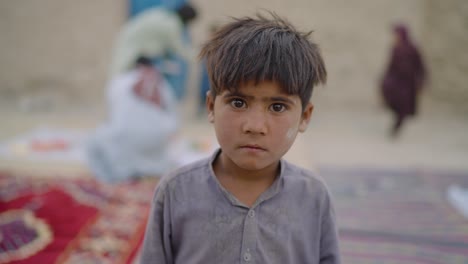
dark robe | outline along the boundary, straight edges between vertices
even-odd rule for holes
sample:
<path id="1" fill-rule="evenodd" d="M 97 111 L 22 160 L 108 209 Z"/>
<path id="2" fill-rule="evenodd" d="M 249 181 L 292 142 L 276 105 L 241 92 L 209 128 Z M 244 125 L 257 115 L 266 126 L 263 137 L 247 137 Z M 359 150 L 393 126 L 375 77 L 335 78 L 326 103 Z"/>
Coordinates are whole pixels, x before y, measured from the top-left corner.
<path id="1" fill-rule="evenodd" d="M 406 30 L 400 28 L 395 30 L 400 34 L 402 41 L 393 48 L 389 64 L 384 76 L 381 86 L 381 91 L 386 105 L 397 115 L 401 117 L 415 115 L 417 112 L 417 99 L 419 91 L 422 87 L 425 76 L 425 68 L 420 54 L 416 47 L 409 41 Z"/>

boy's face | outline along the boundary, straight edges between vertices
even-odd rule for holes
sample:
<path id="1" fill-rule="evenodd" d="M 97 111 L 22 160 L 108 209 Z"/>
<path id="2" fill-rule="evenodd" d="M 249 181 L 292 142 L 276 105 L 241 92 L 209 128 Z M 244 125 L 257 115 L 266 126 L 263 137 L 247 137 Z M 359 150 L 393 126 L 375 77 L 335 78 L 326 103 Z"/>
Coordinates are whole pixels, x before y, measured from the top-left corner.
<path id="1" fill-rule="evenodd" d="M 217 138 L 222 150 L 220 159 L 226 162 L 225 166 L 233 166 L 232 170 L 236 168 L 247 170 L 261 170 L 277 165 L 278 161 L 289 149 L 293 143 L 298 132 L 304 132 L 308 125 L 314 107 L 310 103 L 302 110 L 301 100 L 298 95 L 289 95 L 282 92 L 280 87 L 276 82 L 266 81 L 255 85 L 253 81 L 240 86 L 236 92 L 232 93 L 226 90 L 214 98 L 210 93 L 207 98 L 207 107 L 209 120 L 214 126 Z"/>

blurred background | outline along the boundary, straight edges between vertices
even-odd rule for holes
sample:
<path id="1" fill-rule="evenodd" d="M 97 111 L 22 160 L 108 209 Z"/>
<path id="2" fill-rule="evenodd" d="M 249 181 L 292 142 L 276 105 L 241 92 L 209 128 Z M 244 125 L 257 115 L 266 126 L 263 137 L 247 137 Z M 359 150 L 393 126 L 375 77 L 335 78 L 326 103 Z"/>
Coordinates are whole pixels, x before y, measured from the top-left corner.
<path id="1" fill-rule="evenodd" d="M 209 36 L 211 26 L 225 22 L 232 16 L 251 15 L 261 8 L 272 10 L 286 17 L 301 29 L 315 31 L 313 37 L 322 48 L 329 72 L 328 85 L 315 89 L 313 101 L 317 108 L 307 137 L 312 140 L 312 144 L 298 144 L 313 152 L 302 156 L 307 157 L 306 165 L 317 162 L 375 163 L 371 160 L 380 159 L 384 162 L 441 166 L 468 166 L 467 158 L 466 119 L 468 90 L 466 84 L 467 60 L 467 4 L 463 1 L 452 0 L 444 2 L 427 0 L 403 1 L 312 1 L 256 1 L 238 2 L 220 1 L 212 2 L 199 0 L 193 2 L 200 14 L 188 29 L 192 45 L 196 50 Z M 0 99 L 2 126 L 0 138 L 8 138 L 44 123 L 54 123 L 62 126 L 93 127 L 104 118 L 106 109 L 104 97 L 112 49 L 119 31 L 138 4 L 143 5 L 145 1 L 118 1 L 82 2 L 78 3 L 48 0 L 33 3 L 22 1 L 1 1 Z M 409 126 L 398 142 L 388 142 L 384 134 L 390 118 L 381 106 L 379 84 L 387 63 L 393 39 L 391 28 L 395 22 L 404 22 L 409 26 L 414 40 L 422 51 L 428 68 L 430 80 L 421 98 L 421 114 Z M 184 124 L 207 124 L 195 118 L 201 75 L 200 64 L 194 59 L 190 64 L 185 96 L 182 101 Z"/>
<path id="2" fill-rule="evenodd" d="M 468 263 L 468 222 L 458 207 L 450 202 L 450 187 L 468 188 L 468 2 L 463 0 L 357 0 L 353 1 L 297 0 L 252 0 L 224 1 L 190 0 L 199 14 L 186 30 L 186 43 L 197 51 L 209 37 L 213 28 L 229 21 L 230 17 L 249 16 L 262 9 L 274 11 L 305 31 L 313 30 L 312 39 L 320 44 L 328 71 L 327 86 L 315 88 L 312 100 L 316 108 L 308 131 L 300 136 L 285 158 L 307 168 L 320 171 L 336 198 L 346 263 L 383 263 L 388 258 L 389 263 Z M 81 144 L 107 118 L 106 92 L 113 49 L 119 32 L 127 22 L 148 8 L 162 6 L 172 9 L 184 2 L 172 0 L 32 1 L 0 1 L 0 168 L 6 180 L 9 176 L 53 177 L 93 178 L 93 173 L 84 161 Z M 392 124 L 392 114 L 384 107 L 380 91 L 381 82 L 389 60 L 393 42 L 392 26 L 396 23 L 406 24 L 424 59 L 429 79 L 421 94 L 418 115 L 409 120 L 397 138 L 390 137 L 388 132 Z M 200 91 L 203 85 L 203 64 L 194 57 L 184 61 L 185 75 L 179 81 L 182 91 L 177 104 L 180 121 L 179 135 L 184 141 L 187 160 L 207 152 L 216 146 L 213 130 L 200 107 Z M 51 145 L 34 147 L 34 140 L 62 139 Z"/>

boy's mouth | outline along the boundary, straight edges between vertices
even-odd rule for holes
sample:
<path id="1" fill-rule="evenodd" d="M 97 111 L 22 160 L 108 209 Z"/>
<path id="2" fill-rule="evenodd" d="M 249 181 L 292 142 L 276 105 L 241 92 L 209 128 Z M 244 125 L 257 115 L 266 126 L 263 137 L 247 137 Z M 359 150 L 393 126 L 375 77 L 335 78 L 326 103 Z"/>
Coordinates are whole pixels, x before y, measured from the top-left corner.
<path id="1" fill-rule="evenodd" d="M 240 148 L 245 149 L 253 150 L 262 151 L 266 151 L 266 149 L 258 145 L 254 144 L 247 144 L 249 145 L 244 145 L 240 146 Z"/>

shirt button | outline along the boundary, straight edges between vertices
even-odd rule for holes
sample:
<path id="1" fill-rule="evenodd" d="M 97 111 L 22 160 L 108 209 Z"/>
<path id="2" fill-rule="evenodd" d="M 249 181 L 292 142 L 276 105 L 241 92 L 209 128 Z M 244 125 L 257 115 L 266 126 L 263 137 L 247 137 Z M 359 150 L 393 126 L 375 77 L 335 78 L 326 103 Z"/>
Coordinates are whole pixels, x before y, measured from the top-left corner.
<path id="1" fill-rule="evenodd" d="M 247 252 L 247 253 L 244 254 L 244 257 L 243 257 L 246 262 L 249 262 L 251 259 L 251 254 Z"/>
<path id="2" fill-rule="evenodd" d="M 249 217 L 251 217 L 251 218 L 255 217 L 255 211 L 254 210 L 250 210 L 248 213 Z"/>

